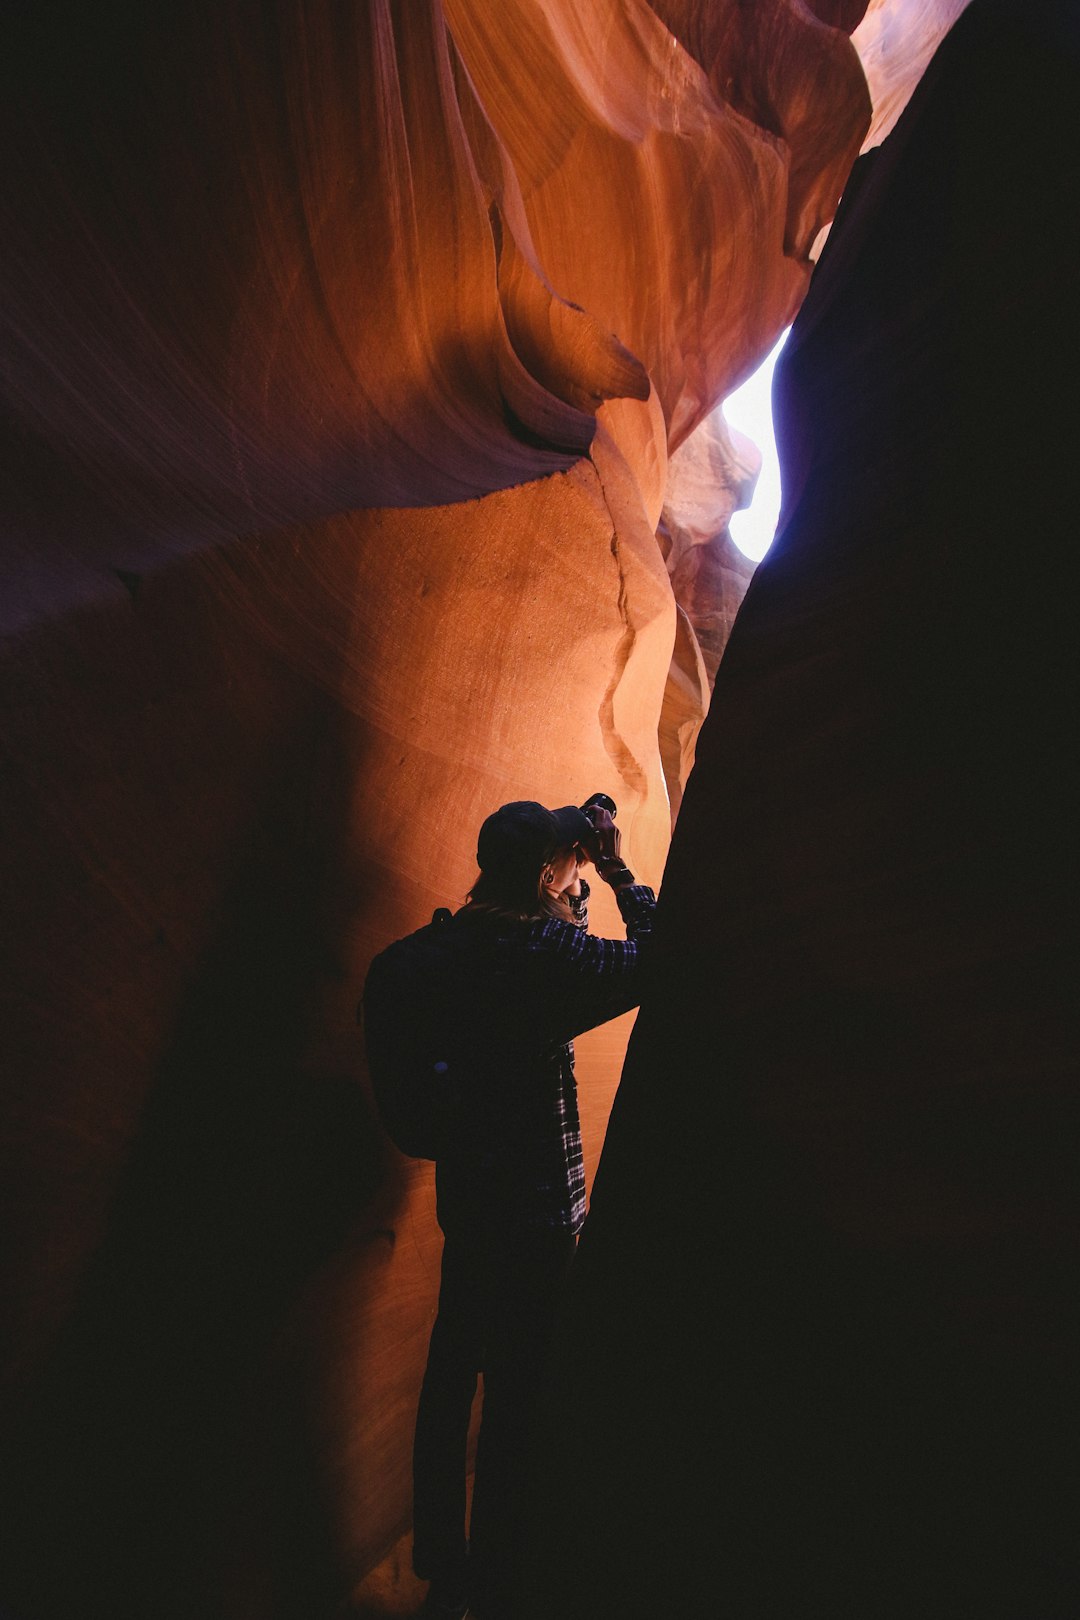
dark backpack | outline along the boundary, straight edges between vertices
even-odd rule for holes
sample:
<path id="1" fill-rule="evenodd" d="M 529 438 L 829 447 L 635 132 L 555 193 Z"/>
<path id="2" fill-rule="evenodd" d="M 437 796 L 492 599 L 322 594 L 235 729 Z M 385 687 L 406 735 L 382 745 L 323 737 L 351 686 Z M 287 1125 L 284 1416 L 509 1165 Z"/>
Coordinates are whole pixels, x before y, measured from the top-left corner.
<path id="1" fill-rule="evenodd" d="M 455 1007 L 461 969 L 460 946 L 449 910 L 438 908 L 429 925 L 387 947 L 370 964 L 359 1012 L 363 1025 L 367 1058 L 378 1115 L 389 1138 L 402 1153 L 417 1158 L 438 1159 L 452 1135 L 461 1095 L 452 1052 Z"/>

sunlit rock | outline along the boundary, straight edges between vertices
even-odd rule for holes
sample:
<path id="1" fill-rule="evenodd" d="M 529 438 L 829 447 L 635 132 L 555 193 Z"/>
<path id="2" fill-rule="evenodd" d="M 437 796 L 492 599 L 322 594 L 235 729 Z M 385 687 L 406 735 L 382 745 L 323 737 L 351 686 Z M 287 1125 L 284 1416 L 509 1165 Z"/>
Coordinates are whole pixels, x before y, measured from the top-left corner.
<path id="1" fill-rule="evenodd" d="M 5 528 L 3 749 L 11 1107 L 4 1142 L 15 1249 L 6 1371 L 14 1468 L 12 1607 L 53 1620 L 95 1601 L 116 1620 L 176 1613 L 313 1614 L 332 1607 L 408 1527 L 410 1427 L 437 1277 L 430 1169 L 401 1162 L 378 1135 L 365 1094 L 353 1011 L 371 954 L 468 890 L 478 822 L 502 800 L 614 794 L 634 869 L 658 883 L 671 827 L 660 735 L 675 738 L 674 799 L 744 573 L 721 540 L 724 504 L 742 477 L 726 468 L 718 506 L 692 514 L 668 459 L 772 343 L 806 293 L 811 238 L 831 213 L 870 116 L 845 5 L 722 7 L 558 0 L 373 0 L 352 9 L 196 4 L 165 11 L 115 2 L 76 13 L 24 8 L 5 48 L 2 293 Z M 626 1025 L 583 1042 L 581 1071 L 590 1173 L 618 1072 Z M 674 644 L 686 709 L 661 715 Z M 619 926 L 601 896 L 596 925 Z"/>

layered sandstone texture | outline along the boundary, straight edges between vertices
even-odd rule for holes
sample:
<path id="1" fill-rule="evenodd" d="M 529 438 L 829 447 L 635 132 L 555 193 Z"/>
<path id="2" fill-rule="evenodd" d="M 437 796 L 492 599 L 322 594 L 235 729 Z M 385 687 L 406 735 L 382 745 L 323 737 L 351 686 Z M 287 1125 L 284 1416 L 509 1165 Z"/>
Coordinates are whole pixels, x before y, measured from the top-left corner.
<path id="1" fill-rule="evenodd" d="M 1075 515 L 1078 214 L 1061 204 L 1080 184 L 1074 126 L 1080 28 L 1071 4 L 975 0 L 949 33 L 888 138 L 857 164 L 777 377 L 784 508 L 774 546 L 755 574 L 724 655 L 667 864 L 658 917 L 661 961 L 630 1041 L 554 1362 L 530 1618 L 728 1614 L 743 1620 L 956 1620 L 1070 1615 L 1078 1592 L 1074 1388 L 1080 1340 L 1077 1302 L 1079 1085 Z"/>
<path id="2" fill-rule="evenodd" d="M 354 1012 L 371 954 L 468 890 L 479 821 L 508 798 L 564 803 L 602 787 L 618 801 L 630 861 L 657 883 L 713 672 L 748 574 L 724 542 L 727 516 L 753 474 L 745 449 L 717 464 L 720 493 L 694 493 L 692 466 L 669 480 L 669 460 L 770 347 L 806 294 L 810 246 L 832 213 L 871 116 L 851 32 L 862 5 L 645 4 L 643 0 L 365 0 L 350 6 L 210 0 L 166 8 L 108 0 L 96 7 L 29 6 L 8 25 L 2 57 L 3 599 L 4 1234 L 8 1250 L 3 1434 L 12 1483 L 1 1603 L 32 1616 L 313 1618 L 331 1611 L 408 1526 L 411 1423 L 438 1281 L 431 1169 L 396 1157 L 372 1120 Z M 582 1043 L 588 1165 L 596 1163 L 626 1024 Z M 713 427 L 688 459 L 721 455 Z"/>

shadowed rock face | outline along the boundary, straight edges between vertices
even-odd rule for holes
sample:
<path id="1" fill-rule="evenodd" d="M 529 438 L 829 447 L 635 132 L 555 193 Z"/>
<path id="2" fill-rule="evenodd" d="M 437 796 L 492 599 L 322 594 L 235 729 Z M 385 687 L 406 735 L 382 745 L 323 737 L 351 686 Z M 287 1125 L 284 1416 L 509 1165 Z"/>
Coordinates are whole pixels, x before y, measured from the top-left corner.
<path id="1" fill-rule="evenodd" d="M 439 1264 L 430 1170 L 396 1158 L 376 1131 L 365 1092 L 353 1011 L 371 954 L 468 890 L 476 826 L 501 801 L 526 796 L 557 804 L 604 787 L 618 800 L 631 864 L 656 883 L 713 673 L 746 579 L 724 531 L 749 472 L 718 445 L 708 414 L 769 348 L 807 292 L 810 244 L 829 218 L 870 121 L 870 103 L 850 39 L 862 5 L 666 5 L 633 0 L 413 0 L 338 8 L 245 3 L 156 8 L 113 0 L 99 8 L 26 7 L 3 53 L 3 568 L 6 1121 L 3 1140 L 10 1287 L 3 1423 L 12 1470 L 7 1602 L 36 1616 L 313 1616 L 332 1606 L 408 1525 L 410 1432 Z M 587 1163 L 596 1163 L 626 1026 L 581 1043 Z M 694 496 L 692 472 L 718 456 L 714 504 Z M 843 355 L 845 386 L 860 398 L 860 362 Z"/>
<path id="2" fill-rule="evenodd" d="M 535 1582 L 536 1617 L 727 1613 L 742 1619 L 1067 1616 L 1075 1605 L 1077 1491 L 1069 1410 L 1080 1336 L 1077 1310 L 1077 704 L 1069 447 L 1077 435 L 1075 323 L 1065 320 L 1080 242 L 1057 202 L 1078 180 L 1071 126 L 1080 44 L 1073 8 L 976 0 L 943 45 L 888 141 L 857 167 L 777 373 L 785 504 L 778 539 L 754 577 L 723 659 L 664 878 L 659 979 L 638 1018 L 596 1182 L 555 1366 Z"/>
<path id="3" fill-rule="evenodd" d="M 938 45 L 971 0 L 892 0 L 872 0 L 853 35 L 872 96 L 875 111 L 864 142 L 864 151 L 879 144 L 892 129 Z"/>

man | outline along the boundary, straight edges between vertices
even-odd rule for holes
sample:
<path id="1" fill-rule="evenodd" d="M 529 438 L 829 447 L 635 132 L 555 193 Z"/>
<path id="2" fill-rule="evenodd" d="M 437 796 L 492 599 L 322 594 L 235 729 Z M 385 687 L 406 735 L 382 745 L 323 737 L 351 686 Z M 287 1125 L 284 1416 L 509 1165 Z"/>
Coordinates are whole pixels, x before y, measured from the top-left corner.
<path id="1" fill-rule="evenodd" d="M 650 931 L 655 900 L 651 889 L 637 884 L 620 856 L 620 833 L 606 808 L 550 810 L 527 800 L 504 805 L 482 824 L 478 842 L 479 875 L 465 906 L 445 925 L 455 931 L 455 990 L 445 1038 L 450 1070 L 459 1080 L 457 1111 L 447 1144 L 436 1161 L 437 1210 L 444 1237 L 440 1296 L 417 1418 L 414 1451 L 414 1570 L 430 1582 L 426 1615 L 511 1620 L 528 1507 L 530 1433 L 558 1291 L 585 1217 L 585 1189 L 572 1037 L 635 1006 L 640 998 L 642 943 Z M 628 939 L 599 939 L 587 932 L 588 887 L 580 871 L 588 860 L 615 892 Z M 472 1403 L 481 1372 L 485 1383 L 469 1540 L 465 1536 L 466 1445 Z"/>

